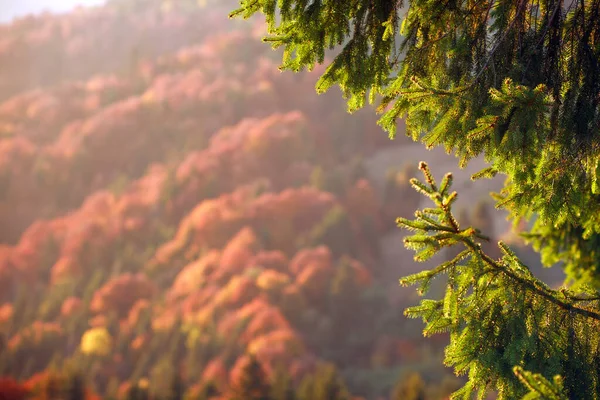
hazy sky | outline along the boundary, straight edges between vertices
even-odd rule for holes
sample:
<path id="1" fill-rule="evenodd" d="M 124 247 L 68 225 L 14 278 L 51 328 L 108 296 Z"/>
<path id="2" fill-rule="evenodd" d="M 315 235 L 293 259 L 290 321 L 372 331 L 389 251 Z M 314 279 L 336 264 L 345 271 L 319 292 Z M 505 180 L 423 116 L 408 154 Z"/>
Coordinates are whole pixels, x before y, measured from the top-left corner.
<path id="1" fill-rule="evenodd" d="M 46 10 L 56 12 L 63 12 L 68 11 L 74 8 L 78 5 L 92 6 L 101 4 L 105 2 L 105 0 L 0 0 L 0 22 L 6 22 L 11 21 L 14 17 L 21 16 L 33 13 L 39 13 Z"/>

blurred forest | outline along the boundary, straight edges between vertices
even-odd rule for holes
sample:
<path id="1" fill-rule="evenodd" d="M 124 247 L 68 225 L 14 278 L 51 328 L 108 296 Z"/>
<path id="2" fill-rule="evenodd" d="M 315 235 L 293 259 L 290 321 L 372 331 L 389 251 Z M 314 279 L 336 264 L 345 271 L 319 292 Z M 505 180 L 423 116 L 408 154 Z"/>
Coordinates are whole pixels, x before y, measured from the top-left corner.
<path id="1" fill-rule="evenodd" d="M 417 298 L 410 289 L 398 288 L 398 277 L 420 268 L 402 248 L 394 219 L 413 214 L 422 197 L 409 187 L 408 179 L 416 175 L 414 162 L 397 157 L 391 166 L 373 168 L 382 152 L 409 150 L 417 158 L 412 142 L 402 137 L 391 142 L 377 125 L 372 109 L 349 115 L 339 91 L 317 97 L 313 86 L 321 71 L 292 74 L 277 71 L 280 54 L 261 42 L 264 22 L 246 23 L 226 19 L 236 1 L 111 0 L 106 6 L 57 15 L 28 16 L 0 26 L 0 377 L 0 399 L 214 399 L 329 400 L 346 399 L 443 400 L 462 382 L 441 365 L 447 336 L 423 340 L 420 321 L 407 321 L 401 312 Z M 462 217 L 489 234 L 500 235 L 491 206 L 472 195 Z"/>

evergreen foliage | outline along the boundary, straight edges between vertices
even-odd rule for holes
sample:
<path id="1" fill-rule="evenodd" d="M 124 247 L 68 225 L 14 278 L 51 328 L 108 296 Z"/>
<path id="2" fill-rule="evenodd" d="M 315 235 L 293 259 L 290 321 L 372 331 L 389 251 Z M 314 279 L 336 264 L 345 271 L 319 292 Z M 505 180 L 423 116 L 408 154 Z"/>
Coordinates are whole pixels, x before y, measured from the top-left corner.
<path id="1" fill-rule="evenodd" d="M 317 84 L 319 94 L 338 84 L 348 101 L 349 112 L 379 100 L 380 125 L 394 138 L 398 119 L 405 116 L 408 135 L 429 147 L 443 146 L 447 152 L 456 154 L 463 168 L 472 158 L 483 155 L 490 166 L 472 176 L 473 180 L 503 174 L 507 177 L 504 188 L 494 196 L 497 207 L 506 209 L 514 223 L 535 217 L 532 229 L 524 234 L 548 267 L 560 262 L 568 276 L 564 288 L 555 291 L 536 278 L 505 244 L 498 243 L 503 256 L 495 260 L 480 246 L 487 238 L 474 227 L 461 228 L 452 212 L 451 174 L 438 187 L 425 164 L 420 165 L 427 182 L 411 181 L 414 187 L 433 201 L 436 207 L 416 212 L 416 220 L 398 219 L 399 226 L 415 231 L 405 245 L 417 251 L 415 259 L 424 262 L 445 247 L 463 246 L 457 256 L 433 269 L 402 279 L 403 285 L 419 284 L 424 294 L 433 278 L 447 274 L 447 291 L 441 300 L 428 299 L 407 311 L 408 316 L 424 318 L 426 335 L 449 330 L 451 337 L 445 360 L 460 374 L 469 373 L 469 381 L 453 398 L 470 398 L 476 391 L 481 396 L 493 389 L 501 399 L 526 398 L 598 399 L 600 391 L 600 347 L 598 290 L 600 286 L 600 190 L 598 174 L 600 166 L 600 1 L 489 0 L 485 1 L 371 0 L 336 1 L 328 0 L 241 0 L 241 7 L 230 15 L 248 17 L 260 12 L 265 15 L 269 34 L 264 40 L 284 49 L 281 69 L 299 71 L 325 62 L 327 50 L 339 50 Z"/>
<path id="2" fill-rule="evenodd" d="M 412 373 L 405 378 L 399 381 L 392 393 L 391 400 L 425 400 L 425 384 L 420 374 L 418 373 Z"/>
<path id="3" fill-rule="evenodd" d="M 0 257 L 0 375 L 13 378 L 7 390 L 31 388 L 35 398 L 121 399 L 129 397 L 154 399 L 185 398 L 224 399 L 230 395 L 246 352 L 257 353 L 270 378 L 276 365 L 284 366 L 294 383 L 270 379 L 274 397 L 293 398 L 293 387 L 320 361 L 335 363 L 353 395 L 372 399 L 388 394 L 399 370 L 416 363 L 439 381 L 449 372 L 436 362 L 443 343 L 423 347 L 418 329 L 405 330 L 392 309 L 381 314 L 390 300 L 385 281 L 390 265 L 376 262 L 383 254 L 378 244 L 395 222 L 396 204 L 412 212 L 413 206 L 402 202 L 402 190 L 394 190 L 382 206 L 378 201 L 379 182 L 367 173 L 388 138 L 368 133 L 376 120 L 367 110 L 350 119 L 341 114 L 343 99 L 330 98 L 316 103 L 305 96 L 310 78 L 277 73 L 269 47 L 254 43 L 256 31 L 242 23 L 229 26 L 218 21 L 234 3 L 208 0 L 212 4 L 201 12 L 194 0 L 120 0 L 82 12 L 28 17 L 5 26 L 7 45 L 0 46 L 5 77 L 0 86 L 0 161 L 0 174 L 9 180 L 0 207 Z M 310 169 L 322 168 L 312 182 L 322 190 L 308 190 Z M 40 62 L 22 69 L 31 56 Z M 384 214 L 390 225 L 380 224 Z"/>
<path id="4" fill-rule="evenodd" d="M 272 391 L 272 398 L 275 400 L 296 400 L 297 398 L 296 393 L 291 376 L 286 371 L 284 368 L 278 368 L 275 373 L 272 384 L 271 383 Z"/>
<path id="5" fill-rule="evenodd" d="M 597 296 L 594 291 L 578 294 L 566 289 L 553 290 L 532 275 L 530 271 L 503 242 L 498 243 L 504 257 L 495 260 L 484 252 L 480 244 L 488 239 L 478 230 L 472 227 L 461 228 L 451 209 L 458 195 L 450 191 L 453 175 L 447 174 L 438 187 L 425 162 L 420 165 L 425 177 L 425 183 L 414 179 L 410 182 L 434 203 L 435 207 L 415 212 L 415 220 L 398 218 L 398 225 L 416 232 L 405 239 L 406 246 L 416 251 L 415 260 L 426 261 L 445 247 L 460 246 L 464 249 L 452 259 L 434 268 L 403 278 L 401 285 L 419 285 L 420 294 L 426 293 L 431 281 L 442 274 L 447 275 L 447 288 L 444 298 L 439 300 L 425 299 L 417 306 L 407 309 L 406 314 L 410 317 L 421 317 L 426 324 L 424 335 L 430 335 L 442 332 L 451 332 L 451 341 L 446 350 L 445 363 L 454 367 L 458 374 L 469 374 L 469 382 L 455 394 L 456 398 L 469 398 L 477 390 L 481 398 L 491 389 L 497 390 L 500 399 L 513 399 L 526 394 L 525 386 L 535 390 L 539 387 L 559 389 L 543 381 L 560 375 L 569 398 L 580 399 L 597 399 L 600 392 L 600 338 L 597 333 L 600 326 L 600 315 Z"/>
<path id="6" fill-rule="evenodd" d="M 313 394 L 315 385 L 315 377 L 311 375 L 306 375 L 302 380 L 299 385 L 297 393 L 298 400 L 309 400 L 313 398 Z"/>
<path id="7" fill-rule="evenodd" d="M 147 388 L 147 381 L 143 380 L 133 385 L 128 389 L 126 396 L 127 400 L 149 400 L 149 394 Z"/>
<path id="8" fill-rule="evenodd" d="M 197 396 L 198 400 L 208 400 L 219 394 L 219 392 L 215 383 L 213 382 L 207 382 L 201 386 L 200 390 Z"/>
<path id="9" fill-rule="evenodd" d="M 80 400 L 85 398 L 85 382 L 83 377 L 80 373 L 75 373 L 70 377 L 66 391 L 66 400 Z"/>
<path id="10" fill-rule="evenodd" d="M 185 391 L 185 386 L 178 371 L 176 369 L 171 379 L 170 388 L 170 392 L 168 398 L 170 400 L 183 400 Z"/>
<path id="11" fill-rule="evenodd" d="M 347 212 L 340 206 L 334 206 L 325 216 L 322 221 L 309 232 L 307 240 L 303 242 L 304 247 L 314 247 L 321 243 L 327 245 L 336 256 L 352 252 L 347 250 L 354 248 L 351 235 L 352 229 L 351 223 Z"/>
<path id="12" fill-rule="evenodd" d="M 361 305 L 360 300 L 356 295 L 359 289 L 354 276 L 353 271 L 347 259 L 342 259 L 338 266 L 332 283 L 330 304 L 331 312 L 335 319 L 336 327 L 339 333 L 351 331 L 351 324 L 359 310 Z"/>
<path id="13" fill-rule="evenodd" d="M 248 361 L 244 366 L 239 380 L 233 389 L 233 393 L 229 400 L 271 400 L 271 387 L 268 382 L 266 375 L 262 367 L 255 356 L 250 356 Z"/>
<path id="14" fill-rule="evenodd" d="M 338 372 L 334 365 L 322 365 L 315 373 L 316 377 L 313 395 L 315 400 L 349 400 L 350 396 L 344 383 L 338 374 Z"/>

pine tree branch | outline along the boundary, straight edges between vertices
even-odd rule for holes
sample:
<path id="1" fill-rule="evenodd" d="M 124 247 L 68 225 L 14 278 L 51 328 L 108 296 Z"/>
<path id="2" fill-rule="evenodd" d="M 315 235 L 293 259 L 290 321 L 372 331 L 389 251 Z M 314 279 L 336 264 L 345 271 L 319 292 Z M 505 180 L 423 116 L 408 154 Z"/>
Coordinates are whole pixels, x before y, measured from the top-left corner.
<path id="1" fill-rule="evenodd" d="M 467 87 L 463 90 L 467 90 L 476 84 L 476 82 L 481 75 L 487 68 L 495 53 L 506 38 L 509 32 L 513 29 L 516 22 L 521 13 L 527 4 L 526 0 L 522 0 L 517 7 L 517 11 L 514 17 L 511 22 L 507 28 L 503 33 L 502 37 L 497 41 L 487 57 L 485 62 L 478 73 L 475 76 L 472 83 Z"/>
<path id="2" fill-rule="evenodd" d="M 470 247 L 479 254 L 482 259 L 490 266 L 501 271 L 504 274 L 528 289 L 532 292 L 544 298 L 564 310 L 578 314 L 595 320 L 600 321 L 600 314 L 583 308 L 578 307 L 566 302 L 562 301 L 555 296 L 554 293 L 558 294 L 558 291 L 554 291 L 548 292 L 536 286 L 534 282 L 528 280 L 517 275 L 509 269 L 495 261 L 482 251 L 481 248 Z M 584 299 L 579 299 L 579 301 L 584 301 Z"/>
<path id="3" fill-rule="evenodd" d="M 397 219 L 398 224 L 415 230 L 421 230 L 429 234 L 425 236 L 418 235 L 404 239 L 405 243 L 415 245 L 433 245 L 438 250 L 449 245 L 443 242 L 448 239 L 453 239 L 457 242 L 462 242 L 467 248 L 487 265 L 514 281 L 520 286 L 536 295 L 541 297 L 562 309 L 600 322 L 600 313 L 576 306 L 559 298 L 560 294 L 572 301 L 591 301 L 595 298 L 572 297 L 560 292 L 544 288 L 535 280 L 526 278 L 517 274 L 509 268 L 489 257 L 471 237 L 478 238 L 486 238 L 472 227 L 461 230 L 453 215 L 451 207 L 457 196 L 455 191 L 446 196 L 442 191 L 447 193 L 451 183 L 451 174 L 446 175 L 445 183 L 442 185 L 444 190 L 439 190 L 426 162 L 419 162 L 419 169 L 423 172 L 427 185 L 413 178 L 411 182 L 414 188 L 431 199 L 441 211 L 445 225 L 425 216 L 423 212 L 416 212 L 415 215 L 421 224 L 401 218 Z M 446 271 L 453 263 L 444 264 L 429 272 L 429 276 L 432 277 Z M 441 231 L 446 233 L 430 234 L 434 231 Z M 499 247 L 507 248 L 500 242 Z"/>
<path id="4" fill-rule="evenodd" d="M 415 212 L 415 221 L 398 218 L 398 224 L 417 233 L 404 239 L 406 246 L 417 251 L 415 260 L 424 261 L 444 248 L 461 244 L 466 247 L 459 255 L 431 270 L 423 271 L 401 279 L 400 283 L 405 286 L 419 284 L 418 292 L 422 295 L 427 291 L 432 280 L 443 273 L 448 275 L 448 283 L 445 295 L 439 300 L 423 300 L 418 306 L 407 308 L 405 316 L 422 318 L 426 325 L 423 331 L 425 335 L 449 331 L 451 335 L 450 343 L 446 350 L 446 364 L 455 367 L 457 374 L 469 372 L 469 383 L 451 397 L 469 396 L 478 387 L 481 393 L 494 386 L 515 385 L 498 398 L 508 399 L 507 394 L 523 393 L 518 386 L 527 382 L 544 384 L 538 387 L 528 387 L 533 394 L 543 394 L 552 388 L 556 389 L 554 396 L 560 393 L 558 381 L 546 385 L 541 374 L 546 363 L 556 363 L 557 353 L 565 354 L 569 361 L 578 357 L 573 350 L 573 346 L 583 346 L 582 354 L 594 353 L 595 344 L 588 343 L 589 335 L 579 326 L 600 327 L 600 313 L 594 309 L 578 306 L 575 302 L 600 300 L 600 296 L 573 295 L 565 289 L 553 290 L 532 275 L 530 271 L 503 242 L 497 244 L 504 254 L 503 259 L 495 260 L 483 251 L 480 242 L 482 235 L 472 227 L 461 229 L 453 216 L 452 205 L 457 197 L 455 192 L 448 193 L 452 182 L 451 175 L 446 175 L 439 189 L 427 165 L 421 162 L 419 166 L 425 177 L 425 182 L 411 180 L 413 187 L 433 201 L 436 207 Z M 567 377 L 567 383 L 580 376 L 581 372 L 571 370 L 570 364 L 558 364 L 555 373 Z M 535 370 L 531 374 L 524 370 L 514 370 L 514 374 L 506 374 L 506 366 L 516 366 Z M 581 392 L 570 383 L 565 386 L 569 394 Z"/>

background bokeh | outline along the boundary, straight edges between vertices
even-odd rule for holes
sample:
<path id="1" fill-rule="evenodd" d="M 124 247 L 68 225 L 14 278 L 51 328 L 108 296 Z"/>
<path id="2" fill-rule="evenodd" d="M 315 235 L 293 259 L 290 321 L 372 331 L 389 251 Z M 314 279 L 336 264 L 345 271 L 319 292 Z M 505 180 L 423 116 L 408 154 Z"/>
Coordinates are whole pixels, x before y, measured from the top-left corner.
<path id="1" fill-rule="evenodd" d="M 402 246 L 403 233 L 395 227 L 395 217 L 408 217 L 425 202 L 408 184 L 420 160 L 428 161 L 437 175 L 453 171 L 462 224 L 473 224 L 493 238 L 486 251 L 498 254 L 493 242 L 502 236 L 537 270 L 540 262 L 521 242 L 489 200 L 488 192 L 501 188 L 502 178 L 473 183 L 468 178 L 485 164 L 479 159 L 463 171 L 456 168 L 456 160 L 439 149 L 430 151 L 402 136 L 392 142 L 376 124 L 377 117 L 371 108 L 349 115 L 339 90 L 318 97 L 313 87 L 323 68 L 297 74 L 278 72 L 281 53 L 262 43 L 263 20 L 231 21 L 226 16 L 237 4 L 232 0 L 113 0 L 102 6 L 11 18 L 25 11 L 38 12 L 48 4 L 2 0 L 0 34 L 0 376 L 0 391 L 17 399 L 29 392 L 34 398 L 63 399 L 61 390 L 106 398 L 223 398 L 250 398 L 248 386 L 268 390 L 272 399 L 324 400 L 357 397 L 368 399 L 443 399 L 461 383 L 442 363 L 446 335 L 423 339 L 420 321 L 406 320 L 402 309 L 417 302 L 415 290 L 398 287 L 398 277 L 423 269 Z M 561 280 L 546 273 L 545 279 Z"/>

